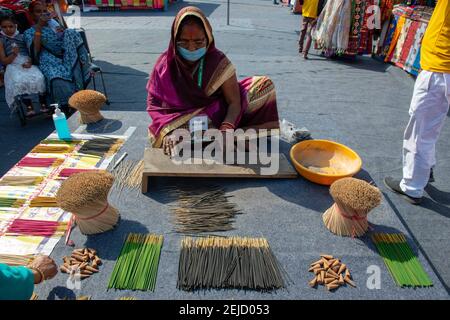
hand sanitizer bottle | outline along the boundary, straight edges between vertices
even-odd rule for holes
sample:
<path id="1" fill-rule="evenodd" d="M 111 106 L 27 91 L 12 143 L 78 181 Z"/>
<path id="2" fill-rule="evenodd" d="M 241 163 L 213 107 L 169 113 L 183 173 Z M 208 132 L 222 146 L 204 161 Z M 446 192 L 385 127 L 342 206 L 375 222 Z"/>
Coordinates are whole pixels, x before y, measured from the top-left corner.
<path id="1" fill-rule="evenodd" d="M 53 116 L 53 119 L 55 126 L 57 134 L 60 140 L 69 140 L 71 139 L 71 135 L 65 114 L 60 110 L 58 104 L 51 105 L 55 107 L 55 112 Z"/>

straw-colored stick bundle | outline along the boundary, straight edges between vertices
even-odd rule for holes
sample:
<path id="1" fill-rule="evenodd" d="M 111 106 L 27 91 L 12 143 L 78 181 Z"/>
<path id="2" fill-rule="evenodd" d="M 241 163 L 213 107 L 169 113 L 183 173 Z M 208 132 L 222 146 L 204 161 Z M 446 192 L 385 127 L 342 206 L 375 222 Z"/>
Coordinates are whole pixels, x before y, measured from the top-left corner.
<path id="1" fill-rule="evenodd" d="M 70 145 L 46 145 L 40 144 L 38 145 L 32 149 L 31 153 L 53 153 L 51 154 L 60 153 L 71 153 L 74 149 L 74 147 Z"/>
<path id="2" fill-rule="evenodd" d="M 34 255 L 16 255 L 0 254 L 0 263 L 2 264 L 6 264 L 10 266 L 26 266 L 33 261 L 34 257 Z"/>
<path id="3" fill-rule="evenodd" d="M 130 297 L 124 296 L 126 297 L 121 297 L 116 300 L 138 300 L 134 297 Z"/>
<path id="4" fill-rule="evenodd" d="M 58 206 L 64 210 L 73 213 L 76 222 L 83 234 L 95 234 L 104 232 L 112 229 L 118 223 L 120 215 L 116 209 L 108 203 L 108 194 L 114 182 L 114 177 L 109 173 L 105 171 L 103 172 L 84 172 L 73 175 L 63 182 L 57 193 L 56 198 Z"/>
<path id="5" fill-rule="evenodd" d="M 340 236 L 346 236 L 359 237 L 363 235 L 367 232 L 369 225 L 367 218 L 368 213 L 381 203 L 381 193 L 379 189 L 362 180 L 351 178 L 343 178 L 333 183 L 330 188 L 330 192 L 335 202 L 323 215 L 323 221 L 326 227 L 332 232 Z"/>
<path id="6" fill-rule="evenodd" d="M 111 138 L 95 138 L 85 142 L 79 150 L 78 152 L 84 154 L 94 155 L 99 156 L 104 156 L 104 155 L 117 152 L 123 142 L 121 139 Z"/>
<path id="7" fill-rule="evenodd" d="M 44 179 L 44 177 L 40 176 L 4 176 L 0 181 L 0 186 L 30 186 L 39 185 Z"/>
<path id="8" fill-rule="evenodd" d="M 39 236 L 46 237 L 59 236 L 63 235 L 67 227 L 67 223 L 63 222 L 47 221 L 40 220 L 20 219 L 14 219 L 12 223 L 9 226 L 6 232 L 7 235 L 18 235 Z"/>
<path id="9" fill-rule="evenodd" d="M 30 201 L 29 207 L 58 207 L 58 205 L 56 201 L 56 198 L 54 197 L 37 196 Z"/>
<path id="10" fill-rule="evenodd" d="M 80 90 L 71 96 L 68 102 L 70 106 L 76 109 L 80 112 L 80 123 L 85 124 L 94 123 L 104 119 L 100 112 L 101 107 L 105 104 L 107 99 L 103 94 L 97 91 L 93 90 Z"/>
<path id="11" fill-rule="evenodd" d="M 26 200 L 24 199 L 16 198 L 4 197 L 0 197 L 0 207 L 15 208 L 19 208 L 23 206 L 25 204 Z"/>
<path id="12" fill-rule="evenodd" d="M 372 235 L 372 239 L 378 251 L 382 257 L 394 280 L 399 287 L 428 287 L 433 286 L 432 280 L 431 280 L 411 248 L 403 234 L 389 234 L 377 233 Z"/>
<path id="13" fill-rule="evenodd" d="M 17 163 L 17 166 L 24 167 L 43 167 L 58 166 L 62 164 L 64 160 L 65 159 L 53 158 L 45 158 L 29 157 L 25 157 Z"/>
<path id="14" fill-rule="evenodd" d="M 113 271 L 108 285 L 108 289 L 138 290 L 147 291 L 147 290 L 154 291 L 156 283 L 158 269 L 161 250 L 163 243 L 163 236 L 150 234 L 129 234 L 123 246 Z"/>
<path id="15" fill-rule="evenodd" d="M 182 240 L 182 246 L 180 255 L 177 288 L 186 291 L 192 291 L 202 289 L 218 289 L 231 288 L 264 291 L 271 291 L 285 287 L 285 280 L 279 263 L 270 248 L 266 238 L 247 238 L 233 237 L 229 238 L 215 237 L 208 237 L 195 239 L 188 237 Z"/>
<path id="16" fill-rule="evenodd" d="M 320 260 L 313 262 L 310 266 L 309 272 L 313 272 L 315 276 L 309 283 L 310 287 L 315 287 L 318 285 L 323 285 L 330 291 L 334 290 L 338 288 L 347 284 L 353 287 L 356 287 L 355 283 L 352 281 L 352 277 L 348 268 L 341 260 L 330 255 L 322 254 Z"/>
<path id="17" fill-rule="evenodd" d="M 216 186 L 198 189 L 176 187 L 169 190 L 169 195 L 177 200 L 176 204 L 172 205 L 171 209 L 176 232 L 185 233 L 215 232 L 226 231 L 234 229 L 232 225 L 236 215 L 242 213 L 237 209 L 237 205 L 228 200 L 233 196 L 227 196 L 224 188 Z"/>
<path id="18" fill-rule="evenodd" d="M 32 296 L 31 296 L 30 300 L 39 300 L 39 296 L 35 293 L 33 292 Z"/>

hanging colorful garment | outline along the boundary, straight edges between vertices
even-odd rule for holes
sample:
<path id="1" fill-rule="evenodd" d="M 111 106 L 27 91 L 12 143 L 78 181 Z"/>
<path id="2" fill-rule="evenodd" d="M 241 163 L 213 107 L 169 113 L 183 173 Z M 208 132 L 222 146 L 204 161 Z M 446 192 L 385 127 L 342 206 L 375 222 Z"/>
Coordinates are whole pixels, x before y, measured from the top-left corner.
<path id="1" fill-rule="evenodd" d="M 389 49 L 386 56 L 385 62 L 391 62 L 401 33 L 406 22 L 406 17 L 402 16 L 400 16 L 397 22 L 397 25 L 392 38 Z"/>
<path id="2" fill-rule="evenodd" d="M 412 21 L 410 26 L 407 32 L 406 38 L 402 47 L 400 55 L 397 63 L 396 64 L 399 68 L 404 68 L 407 58 L 408 60 L 409 54 L 414 43 L 415 37 L 420 24 L 420 22 L 418 21 Z"/>
<path id="3" fill-rule="evenodd" d="M 351 6 L 352 0 L 337 0 L 333 1 L 328 1 L 319 18 L 315 29 L 312 33 L 314 39 L 317 43 L 319 48 L 325 51 L 328 56 L 335 54 L 341 54 L 345 53 L 348 47 L 350 30 L 351 14 Z"/>
<path id="4" fill-rule="evenodd" d="M 347 50 L 347 55 L 355 55 L 358 53 L 359 43 L 359 39 L 362 22 L 364 14 L 364 5 L 363 1 L 359 0 L 352 0 L 352 12 L 351 17 L 352 15 L 351 29 L 349 37 L 349 42 Z"/>
<path id="5" fill-rule="evenodd" d="M 399 36 L 396 47 L 395 47 L 391 61 L 392 63 L 396 64 L 399 62 L 401 53 L 408 34 L 408 32 L 410 28 L 413 21 L 409 19 L 406 19 Z"/>
<path id="6" fill-rule="evenodd" d="M 412 46 L 408 57 L 405 63 L 404 70 L 408 72 L 409 73 L 414 73 L 418 74 L 418 72 L 420 69 L 420 59 L 419 61 L 419 65 L 417 69 L 418 70 L 413 70 L 414 68 L 414 64 L 416 63 L 416 59 L 420 58 L 420 49 L 425 32 L 428 25 L 427 23 L 423 22 L 419 22 L 419 26 L 417 31 L 416 32 L 413 45 Z"/>

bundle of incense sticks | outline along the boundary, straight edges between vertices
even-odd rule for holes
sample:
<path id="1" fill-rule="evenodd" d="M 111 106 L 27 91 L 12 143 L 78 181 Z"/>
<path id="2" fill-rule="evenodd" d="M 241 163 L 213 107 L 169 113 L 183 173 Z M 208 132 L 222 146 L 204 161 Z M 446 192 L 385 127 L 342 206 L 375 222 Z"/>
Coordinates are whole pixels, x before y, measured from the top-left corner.
<path id="1" fill-rule="evenodd" d="M 50 145 L 56 144 L 61 145 L 77 145 L 81 143 L 83 141 L 81 140 L 75 140 L 77 139 L 69 140 L 68 140 L 50 139 L 46 139 L 39 142 L 42 144 L 52 144 Z"/>
<path id="2" fill-rule="evenodd" d="M 44 167 L 57 166 L 63 163 L 64 159 L 54 158 L 45 158 L 29 157 L 25 157 L 17 163 L 17 166 L 24 167 Z"/>
<path id="3" fill-rule="evenodd" d="M 6 264 L 10 266 L 25 266 L 32 262 L 34 258 L 34 255 L 16 255 L 0 254 L 0 263 L 2 264 Z"/>
<path id="4" fill-rule="evenodd" d="M 70 153 L 74 150 L 74 146 L 68 145 L 48 145 L 40 144 L 38 145 L 32 149 L 31 153 L 53 153 L 51 154 L 60 153 Z"/>
<path id="5" fill-rule="evenodd" d="M 40 220 L 20 219 L 15 219 L 8 228 L 6 232 L 7 235 L 25 235 L 36 236 L 49 237 L 57 235 L 63 235 L 67 227 L 67 223 L 63 222 L 47 221 Z"/>
<path id="6" fill-rule="evenodd" d="M 33 198 L 30 202 L 29 208 L 30 207 L 58 207 L 58 205 L 55 197 L 49 197 L 40 196 Z"/>
<path id="7" fill-rule="evenodd" d="M 286 287 L 285 279 L 280 265 L 270 248 L 266 238 L 246 238 L 234 237 L 230 238 L 210 237 L 195 239 L 188 237 L 182 240 L 182 247 L 180 255 L 177 287 L 182 290 L 189 291 L 214 288 L 218 289 L 231 288 L 264 291 L 270 291 Z"/>
<path id="8" fill-rule="evenodd" d="M 150 234 L 129 234 L 123 246 L 119 257 L 116 263 L 108 285 L 108 289 L 113 288 L 117 289 L 140 290 L 144 291 L 149 290 L 154 291 L 156 283 L 158 269 L 161 250 L 163 242 L 163 236 Z"/>
<path id="9" fill-rule="evenodd" d="M 0 207 L 15 208 L 19 208 L 25 204 L 26 200 L 24 199 L 14 198 L 4 197 L 0 197 Z"/>
<path id="10" fill-rule="evenodd" d="M 203 188 L 181 187 L 178 186 L 173 189 L 169 189 L 169 195 L 173 198 L 177 198 L 177 203 L 171 206 L 171 210 L 174 216 L 175 232 L 188 233 L 213 232 L 226 231 L 234 229 L 232 225 L 236 215 L 241 213 L 237 208 L 236 204 L 229 201 L 232 196 L 227 195 L 224 188 L 217 186 L 209 186 Z"/>
<path id="11" fill-rule="evenodd" d="M 32 186 L 40 184 L 44 179 L 44 177 L 40 176 L 4 176 L 0 181 L 0 186 Z"/>
<path id="12" fill-rule="evenodd" d="M 411 248 L 403 234 L 390 234 L 376 233 L 372 235 L 372 239 L 378 251 L 382 257 L 385 263 L 396 283 L 400 287 L 429 287 L 434 285 L 431 280 Z"/>
<path id="13" fill-rule="evenodd" d="M 85 142 L 82 146 L 78 151 L 80 153 L 92 155 L 103 156 L 109 153 L 115 153 L 120 147 L 124 140 L 113 138 L 95 138 Z"/>
<path id="14" fill-rule="evenodd" d="M 85 172 L 104 172 L 103 170 L 91 169 L 87 169 L 69 168 L 65 168 L 60 171 L 59 176 L 61 178 L 67 178 L 75 174 Z"/>

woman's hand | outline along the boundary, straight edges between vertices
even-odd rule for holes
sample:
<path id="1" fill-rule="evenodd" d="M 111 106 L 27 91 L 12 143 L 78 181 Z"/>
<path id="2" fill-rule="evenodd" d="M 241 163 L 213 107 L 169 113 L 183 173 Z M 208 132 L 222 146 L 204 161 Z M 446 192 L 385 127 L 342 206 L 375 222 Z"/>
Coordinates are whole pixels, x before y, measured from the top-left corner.
<path id="1" fill-rule="evenodd" d="M 15 56 L 19 55 L 20 51 L 19 47 L 18 46 L 14 46 L 12 49 L 12 51 Z"/>
<path id="2" fill-rule="evenodd" d="M 24 63 L 23 62 L 22 67 L 27 69 L 31 68 L 32 64 L 31 61 L 28 61 Z"/>
<path id="3" fill-rule="evenodd" d="M 41 255 L 35 258 L 28 266 L 29 269 L 31 269 L 35 277 L 35 284 L 37 284 L 52 278 L 57 274 L 58 270 L 57 266 L 53 259 L 47 256 Z"/>
<path id="4" fill-rule="evenodd" d="M 178 143 L 182 141 L 181 138 L 177 141 L 174 135 L 166 135 L 163 140 L 163 151 L 165 155 L 171 156 L 173 155 L 173 151 L 175 147 Z"/>

